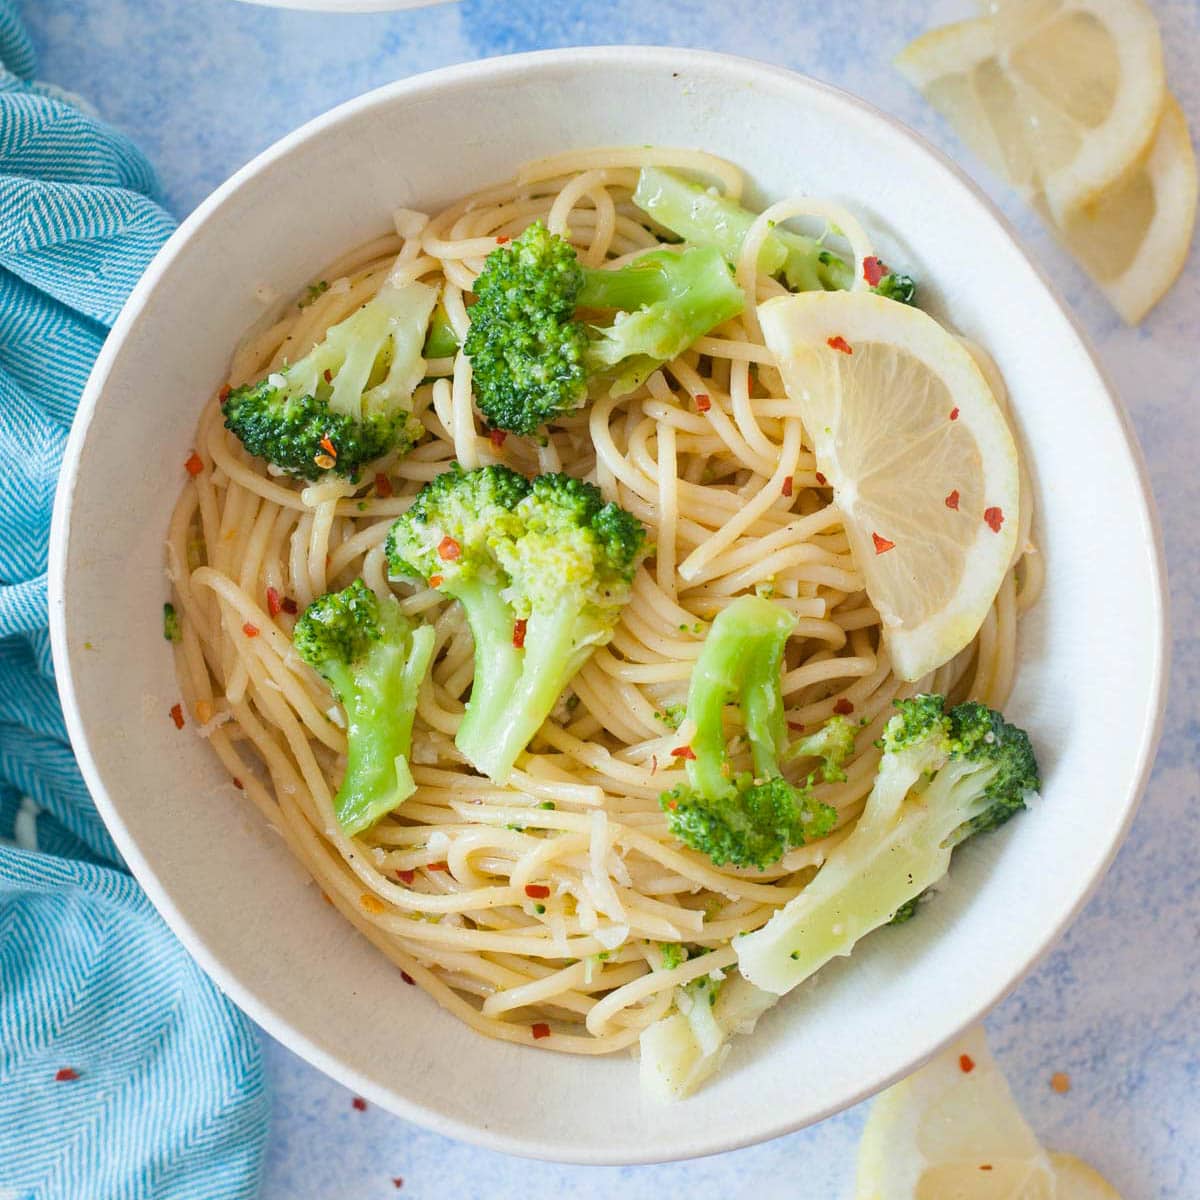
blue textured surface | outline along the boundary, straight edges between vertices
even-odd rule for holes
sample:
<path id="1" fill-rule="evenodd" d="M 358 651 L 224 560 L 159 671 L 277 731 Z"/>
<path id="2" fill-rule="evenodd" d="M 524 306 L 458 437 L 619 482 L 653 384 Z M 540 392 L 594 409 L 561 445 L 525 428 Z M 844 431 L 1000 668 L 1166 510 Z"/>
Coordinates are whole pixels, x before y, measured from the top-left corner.
<path id="1" fill-rule="evenodd" d="M 51 505 L 68 428 L 93 359 L 129 291 L 174 225 L 156 201 L 153 170 L 129 140 L 52 88 L 31 81 L 36 64 L 11 0 L 0 0 L 0 473 L 0 1193 L 12 1200 L 168 1196 L 245 1200 L 257 1190 L 267 1119 L 260 1048 L 251 1024 L 208 982 L 159 918 L 119 859 L 75 767 L 54 689 L 47 636 L 46 558 Z M 22 848 L 8 844 L 20 825 Z"/>
<path id="2" fill-rule="evenodd" d="M 613 0 L 470 0 L 420 12 L 340 17 L 258 9 L 223 0 L 29 0 L 26 11 L 47 76 L 84 94 L 143 147 L 161 174 L 168 203 L 179 216 L 258 150 L 309 117 L 361 91 L 418 70 L 497 53 L 578 43 L 633 42 L 705 46 L 786 64 L 853 90 L 913 126 L 965 163 L 1006 211 L 1079 313 L 1135 419 L 1162 512 L 1171 573 L 1175 642 L 1171 698 L 1162 752 L 1137 825 L 1100 891 L 1053 954 L 988 1021 L 994 1045 L 1035 1127 L 1049 1144 L 1083 1154 L 1103 1168 L 1129 1199 L 1200 1196 L 1200 785 L 1200 524 L 1200 413 L 1195 400 L 1195 354 L 1200 298 L 1195 252 L 1182 281 L 1139 331 L 1124 329 L 1083 276 L 995 179 L 987 176 L 889 68 L 890 56 L 923 28 L 970 13 L 970 0 L 925 3 L 866 0 L 851 5 Z M 691 1164 L 621 1170 L 524 1163 L 448 1142 L 375 1110 L 356 1111 L 344 1090 L 267 1041 L 276 1104 L 265 1195 L 268 1199 L 396 1196 L 391 1177 L 404 1178 L 403 1195 L 523 1200 L 531 1195 L 658 1200 L 663 1197 L 847 1197 L 861 1109 L 767 1145 Z M 1195 130 L 1200 128 L 1200 6 L 1194 0 L 1152 1 L 1162 21 L 1171 82 Z M 1060 1069 L 1073 1079 L 1068 1095 L 1053 1094 L 1047 1080 Z M 1103 529 L 1079 530 L 1102 550 Z"/>

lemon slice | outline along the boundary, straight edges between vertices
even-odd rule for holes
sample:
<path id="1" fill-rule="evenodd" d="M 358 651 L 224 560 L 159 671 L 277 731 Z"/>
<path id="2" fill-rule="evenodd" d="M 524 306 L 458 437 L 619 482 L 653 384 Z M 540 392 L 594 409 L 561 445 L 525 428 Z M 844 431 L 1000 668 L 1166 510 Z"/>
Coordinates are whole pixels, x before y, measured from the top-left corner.
<path id="1" fill-rule="evenodd" d="M 900 71 L 949 119 L 970 146 L 1025 193 L 1043 192 L 1054 219 L 1060 223 L 1132 169 L 1151 144 L 1166 95 L 1161 39 L 1155 19 L 1143 0 L 998 0 L 987 16 L 935 29 L 907 46 L 895 60 Z"/>
<path id="2" fill-rule="evenodd" d="M 1051 1152 L 1050 1159 L 1055 1172 L 1057 1188 L 1056 1200 L 1121 1200 L 1120 1195 L 1107 1180 L 1088 1164 L 1069 1154 Z"/>
<path id="3" fill-rule="evenodd" d="M 1168 290 L 1184 266 L 1191 244 L 1197 205 L 1197 164 L 1184 116 L 1173 97 L 1168 97 L 1154 142 L 1147 156 L 1133 172 L 1071 217 L 1058 232 L 1069 249 L 1097 283 L 1121 316 L 1131 324 L 1137 324 Z"/>
<path id="4" fill-rule="evenodd" d="M 757 309 L 765 340 L 776 359 L 789 397 L 797 406 L 820 469 L 832 487 L 868 594 L 880 617 L 894 672 L 913 682 L 940 666 L 970 642 L 980 628 L 1014 555 L 1019 517 L 1019 468 L 1014 439 L 981 371 L 961 342 L 923 311 L 862 290 L 850 292 L 812 292 L 771 299 Z"/>
<path id="5" fill-rule="evenodd" d="M 873 1104 L 860 1142 L 855 1200 L 1056 1200 L 1055 1170 L 1017 1106 L 1005 1078 L 992 1057 L 982 1027 L 977 1028 L 912 1076 L 882 1093 Z"/>

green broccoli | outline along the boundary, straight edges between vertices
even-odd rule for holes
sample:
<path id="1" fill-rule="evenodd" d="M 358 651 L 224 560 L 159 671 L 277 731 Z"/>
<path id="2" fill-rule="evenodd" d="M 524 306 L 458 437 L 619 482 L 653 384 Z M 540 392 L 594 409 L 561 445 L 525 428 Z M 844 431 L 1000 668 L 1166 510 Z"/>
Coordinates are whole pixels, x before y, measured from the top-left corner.
<path id="1" fill-rule="evenodd" d="M 165 640 L 177 644 L 182 641 L 182 630 L 180 621 L 177 611 L 172 603 L 166 602 L 163 606 L 163 633 Z"/>
<path id="2" fill-rule="evenodd" d="M 503 466 L 492 466 L 466 471 L 456 467 L 428 482 L 388 534 L 386 553 L 393 578 L 419 577 L 462 603 L 475 643 L 475 671 L 470 700 L 456 738 L 456 746 L 477 769 L 499 783 L 506 781 L 516 760 L 549 715 L 564 688 L 597 646 L 607 643 L 630 593 L 632 578 L 646 550 L 644 528 L 636 518 L 604 498 L 595 486 L 561 474 L 542 475 L 530 481 Z"/>
<path id="3" fill-rule="evenodd" d="M 821 771 L 823 779 L 827 782 L 840 782 L 846 779 L 844 764 L 853 753 L 858 727 L 843 716 L 835 715 L 818 730 L 789 745 L 783 757 L 785 763 L 804 758 L 818 758 L 822 760 Z"/>
<path id="4" fill-rule="evenodd" d="M 328 329 L 323 340 L 305 356 L 258 381 L 231 390 L 221 401 L 226 424 L 250 453 L 297 477 L 314 480 L 329 472 L 352 477 L 368 462 L 394 450 L 407 450 L 424 432 L 411 411 L 412 392 L 424 375 L 425 364 L 421 352 L 437 292 L 426 284 L 413 282 L 402 286 L 384 285 L 375 297 L 346 319 Z"/>
<path id="5" fill-rule="evenodd" d="M 432 626 L 411 622 L 393 596 L 380 600 L 360 578 L 342 591 L 324 594 L 306 608 L 293 630 L 293 643 L 299 656 L 328 682 L 345 711 L 348 746 L 346 772 L 334 802 L 339 825 L 348 834 L 358 834 L 398 807 L 416 789 L 407 763 L 418 693 L 432 658 L 435 636 Z"/>
<path id="6" fill-rule="evenodd" d="M 757 215 L 718 193 L 661 168 L 647 167 L 641 170 L 632 201 L 656 221 L 691 244 L 716 246 L 730 264 L 736 264 L 745 237 Z M 759 270 L 782 279 L 791 291 L 846 290 L 854 284 L 854 269 L 817 239 L 782 229 L 774 229 L 765 237 L 759 258 Z M 911 277 L 886 272 L 872 290 L 905 303 L 913 303 L 916 287 Z"/>
<path id="7" fill-rule="evenodd" d="M 716 865 L 756 866 L 761 869 L 778 860 L 790 849 L 828 834 L 837 818 L 833 808 L 815 801 L 809 784 L 795 786 L 782 777 L 778 762 L 786 737 L 781 688 L 781 666 L 785 644 L 797 621 L 786 608 L 755 596 L 742 596 L 715 618 L 691 675 L 686 716 L 696 726 L 684 761 L 688 779 L 660 798 L 672 834 L 687 845 L 709 856 Z M 751 752 L 754 773 L 734 773 L 729 757 L 723 722 L 724 708 L 729 701 L 739 706 Z"/>
<path id="8" fill-rule="evenodd" d="M 1037 762 L 1027 734 L 978 702 L 961 704 L 946 712 L 942 696 L 928 695 L 900 701 L 881 738 L 883 751 L 874 787 L 851 834 L 831 851 L 816 877 L 763 928 L 737 940 L 739 967 L 745 976 L 760 987 L 781 994 L 793 988 L 834 957 L 848 955 L 862 936 L 911 912 L 909 904 L 946 874 L 954 848 L 973 834 L 997 828 L 1025 806 L 1026 797 L 1040 788 Z"/>
<path id="9" fill-rule="evenodd" d="M 471 362 L 478 408 L 492 427 L 524 435 L 532 434 L 546 422 L 579 409 L 587 400 L 589 379 L 599 376 L 619 395 L 633 391 L 659 365 L 676 357 L 699 337 L 743 311 L 744 297 L 719 253 L 708 247 L 654 250 L 617 269 L 582 268 L 571 245 L 535 221 L 518 239 L 491 252 L 473 288 L 477 297 L 464 347 Z M 611 324 L 599 326 L 579 320 L 578 311 L 617 313 Z"/>
<path id="10" fill-rule="evenodd" d="M 423 349 L 423 356 L 427 359 L 436 359 L 449 357 L 455 354 L 459 345 L 459 341 L 443 304 L 439 301 L 434 310 L 429 325 L 428 333 Z"/>

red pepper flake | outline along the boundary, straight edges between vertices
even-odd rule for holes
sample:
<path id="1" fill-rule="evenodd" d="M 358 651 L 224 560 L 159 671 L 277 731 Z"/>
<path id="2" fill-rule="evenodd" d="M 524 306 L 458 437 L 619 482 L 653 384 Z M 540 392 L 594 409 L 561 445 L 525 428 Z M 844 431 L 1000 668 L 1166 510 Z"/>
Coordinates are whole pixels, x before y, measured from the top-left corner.
<path id="1" fill-rule="evenodd" d="M 195 477 L 202 473 L 203 469 L 203 462 L 198 453 L 193 450 L 184 465 L 187 472 L 190 476 Z"/>
<path id="2" fill-rule="evenodd" d="M 676 747 L 670 751 L 670 756 L 687 760 L 695 760 L 696 756 L 689 744 L 684 746 Z"/>
<path id="3" fill-rule="evenodd" d="M 870 287 L 876 287 L 882 278 L 889 273 L 889 269 L 878 257 L 868 256 L 863 259 L 863 277 Z"/>
<path id="4" fill-rule="evenodd" d="M 841 697 L 835 703 L 833 707 L 833 712 L 839 715 L 847 716 L 854 712 L 855 705 L 846 697 Z"/>
<path id="5" fill-rule="evenodd" d="M 453 561 L 458 559 L 461 554 L 461 546 L 455 539 L 447 535 L 440 542 L 437 550 L 439 557 L 445 561 Z"/>
<path id="6" fill-rule="evenodd" d="M 524 648 L 527 624 L 527 619 L 519 618 L 514 621 L 512 641 L 514 647 L 520 649 Z"/>
<path id="7" fill-rule="evenodd" d="M 415 879 L 415 870 L 400 870 L 397 873 L 399 879 L 406 885 L 412 885 Z"/>
<path id="8" fill-rule="evenodd" d="M 945 498 L 945 506 L 949 509 L 957 511 L 959 507 L 960 494 L 958 490 L 954 488 Z"/>
<path id="9" fill-rule="evenodd" d="M 282 599 L 281 595 L 277 589 L 273 587 L 268 587 L 266 591 L 266 598 L 268 614 L 272 617 L 278 616 L 282 609 Z"/>
<path id="10" fill-rule="evenodd" d="M 402 969 L 400 973 L 403 981 L 408 985 L 415 986 L 415 980 L 408 972 Z"/>
<path id="11" fill-rule="evenodd" d="M 218 394 L 219 404 L 224 405 L 231 393 L 232 389 L 230 385 L 226 382 L 219 390 Z"/>
<path id="12" fill-rule="evenodd" d="M 980 1164 L 979 1170 L 984 1171 L 992 1171 L 993 1169 L 992 1164 Z"/>
<path id="13" fill-rule="evenodd" d="M 181 703 L 176 703 L 169 709 L 169 714 L 177 729 L 180 730 L 184 728 L 185 721 Z"/>
<path id="14" fill-rule="evenodd" d="M 490 429 L 488 433 L 489 440 L 494 447 L 498 449 L 502 447 L 507 437 L 507 431 L 500 429 Z"/>
<path id="15" fill-rule="evenodd" d="M 959 1055 L 959 1066 L 962 1073 L 970 1073 L 974 1069 L 976 1064 L 970 1055 L 964 1053 Z"/>
<path id="16" fill-rule="evenodd" d="M 394 488 L 388 476 L 381 472 L 375 475 L 374 484 L 376 496 L 380 498 L 391 498 L 394 494 Z"/>
<path id="17" fill-rule="evenodd" d="M 298 611 L 298 605 L 295 599 L 288 597 L 284 597 L 281 602 L 281 608 L 284 613 L 291 615 L 295 615 Z"/>
<path id="18" fill-rule="evenodd" d="M 355 1096 L 352 1100 L 352 1107 L 357 1111 L 362 1112 L 367 1110 L 367 1103 L 363 1097 Z"/>
<path id="19" fill-rule="evenodd" d="M 332 370 L 327 368 L 323 373 L 323 377 L 326 383 L 331 383 L 333 378 Z"/>
<path id="20" fill-rule="evenodd" d="M 881 536 L 877 533 L 873 532 L 872 537 L 876 555 L 881 555 L 894 548 L 895 543 Z"/>
<path id="21" fill-rule="evenodd" d="M 788 498 L 793 495 L 793 476 L 789 475 L 784 478 L 781 489 L 781 493 L 783 497 Z"/>
<path id="22" fill-rule="evenodd" d="M 399 1189 L 403 1188 L 404 1182 L 403 1177 L 392 1177 L 392 1181 L 394 1188 Z"/>
<path id="23" fill-rule="evenodd" d="M 827 338 L 827 344 L 830 348 L 848 355 L 853 354 L 853 350 L 849 343 L 840 334 Z"/>
<path id="24" fill-rule="evenodd" d="M 672 799 L 667 802 L 667 808 L 673 811 L 678 808 L 678 803 L 676 799 Z"/>
<path id="25" fill-rule="evenodd" d="M 999 533 L 1005 518 L 1001 508 L 997 507 L 990 507 L 984 510 L 983 517 L 984 521 L 994 533 Z"/>
<path id="26" fill-rule="evenodd" d="M 449 872 L 449 867 L 446 861 L 437 862 L 428 864 L 426 869 L 430 871 Z"/>
<path id="27" fill-rule="evenodd" d="M 431 575 L 428 581 L 430 587 L 435 588 L 439 588 L 443 582 L 443 577 L 440 575 Z"/>
<path id="28" fill-rule="evenodd" d="M 550 895 L 550 887 L 543 885 L 531 884 L 525 886 L 524 891 L 529 898 L 536 899 L 547 899 Z"/>
<path id="29" fill-rule="evenodd" d="M 244 784 L 242 780 L 237 777 L 233 777 L 232 782 L 234 787 L 239 790 L 244 790 Z"/>
<path id="30" fill-rule="evenodd" d="M 711 408 L 711 400 L 708 394 L 699 393 L 695 397 L 695 401 L 698 412 L 707 413 Z"/>
<path id="31" fill-rule="evenodd" d="M 791 721 L 787 721 L 787 728 L 794 732 L 803 732 L 805 727 L 802 723 Z"/>
<path id="32" fill-rule="evenodd" d="M 334 444 L 331 440 L 328 435 L 324 435 L 318 444 L 332 457 L 337 458 L 337 450 Z"/>
<path id="33" fill-rule="evenodd" d="M 497 245 L 502 245 L 508 243 L 512 238 L 508 235 L 500 235 L 495 238 Z"/>
<path id="34" fill-rule="evenodd" d="M 79 1076 L 78 1072 L 74 1069 L 70 1067 L 59 1068 L 55 1075 L 55 1081 L 60 1082 L 68 1082 L 77 1080 Z"/>
<path id="35" fill-rule="evenodd" d="M 955 421 L 958 419 L 960 410 L 957 406 L 950 411 L 949 416 L 949 421 Z"/>
<path id="36" fill-rule="evenodd" d="M 546 1023 L 540 1022 L 532 1025 L 531 1028 L 532 1035 L 535 1040 L 544 1038 L 550 1036 L 551 1032 L 550 1026 Z"/>
<path id="37" fill-rule="evenodd" d="M 242 625 L 242 631 L 246 637 L 251 638 L 258 636 L 260 632 L 259 628 L 251 623 L 247 622 Z"/>
<path id="38" fill-rule="evenodd" d="M 827 486 L 828 482 L 826 477 L 822 472 L 818 471 L 815 474 L 816 481 L 821 486 Z"/>

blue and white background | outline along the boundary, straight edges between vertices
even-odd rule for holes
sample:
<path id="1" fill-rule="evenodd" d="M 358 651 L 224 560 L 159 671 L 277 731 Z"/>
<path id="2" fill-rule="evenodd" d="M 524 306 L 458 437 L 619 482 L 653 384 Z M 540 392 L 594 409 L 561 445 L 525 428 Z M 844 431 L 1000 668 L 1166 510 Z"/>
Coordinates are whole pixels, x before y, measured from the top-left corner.
<path id="1" fill-rule="evenodd" d="M 1079 271 L 996 179 L 986 174 L 890 68 L 890 57 L 922 29 L 972 13 L 972 0 L 818 2 L 794 0 L 472 0 L 404 13 L 331 16 L 253 7 L 226 0 L 25 0 L 23 14 L 39 53 L 41 77 L 76 91 L 141 146 L 159 173 L 167 206 L 180 219 L 244 161 L 305 120 L 361 91 L 422 70 L 488 55 L 575 44 L 626 42 L 715 48 L 790 66 L 854 91 L 913 127 L 964 163 L 1011 218 L 1088 328 L 1135 421 L 1148 461 L 1167 541 L 1175 637 L 1170 705 L 1155 774 L 1132 834 L 1099 892 L 1055 951 L 988 1020 L 993 1044 L 1031 1121 L 1047 1145 L 1079 1153 L 1099 1165 L 1130 1200 L 1182 1200 L 1200 1195 L 1200 618 L 1200 399 L 1195 381 L 1200 340 L 1200 256 L 1194 251 L 1177 288 L 1138 331 L 1124 328 Z M 659 1200 L 663 1197 L 835 1200 L 850 1194 L 861 1109 L 766 1145 L 694 1163 L 625 1169 L 561 1167 L 487 1153 L 429 1134 L 373 1108 L 358 1112 L 349 1094 L 263 1035 L 273 1101 L 264 1200 L 358 1200 L 397 1195 L 464 1200 L 522 1200 L 543 1196 Z M 1200 131 L 1200 1 L 1150 0 L 1163 25 L 1169 77 L 1195 131 Z M 1060 1096 L 1048 1084 L 1056 1070 L 1070 1074 L 1072 1090 Z M 1103 529 L 1078 532 L 1102 543 Z"/>

